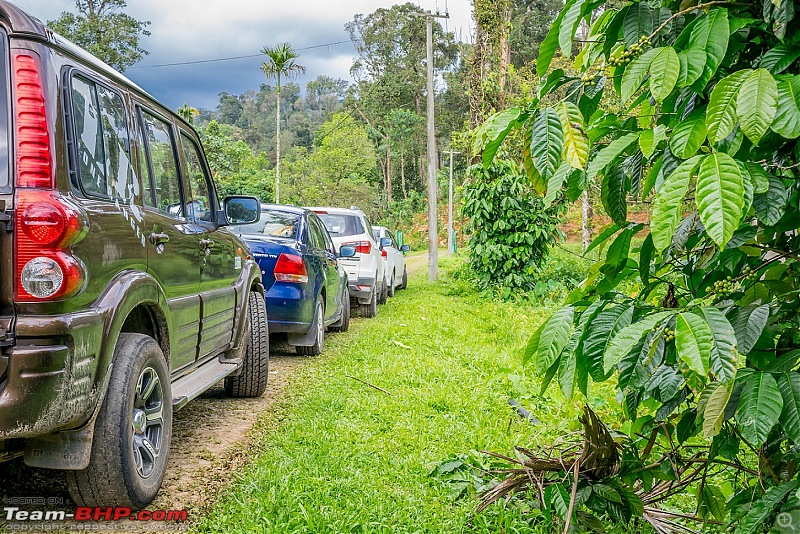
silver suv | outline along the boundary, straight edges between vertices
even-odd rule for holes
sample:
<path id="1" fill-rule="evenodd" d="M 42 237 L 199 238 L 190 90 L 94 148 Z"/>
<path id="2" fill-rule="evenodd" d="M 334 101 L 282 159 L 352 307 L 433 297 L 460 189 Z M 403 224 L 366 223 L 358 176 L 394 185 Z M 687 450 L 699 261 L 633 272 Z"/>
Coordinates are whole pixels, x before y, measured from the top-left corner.
<path id="1" fill-rule="evenodd" d="M 352 245 L 356 247 L 356 253 L 354 257 L 343 258 L 339 260 L 347 272 L 351 301 L 357 305 L 353 308 L 361 317 L 375 317 L 377 313 L 377 304 L 385 304 L 388 294 L 388 287 L 385 281 L 385 262 L 382 257 L 380 245 L 375 241 L 371 226 L 364 212 L 355 207 L 349 209 L 326 207 L 312 207 L 307 208 L 315 212 L 323 222 L 330 235 L 337 250 L 343 245 Z"/>

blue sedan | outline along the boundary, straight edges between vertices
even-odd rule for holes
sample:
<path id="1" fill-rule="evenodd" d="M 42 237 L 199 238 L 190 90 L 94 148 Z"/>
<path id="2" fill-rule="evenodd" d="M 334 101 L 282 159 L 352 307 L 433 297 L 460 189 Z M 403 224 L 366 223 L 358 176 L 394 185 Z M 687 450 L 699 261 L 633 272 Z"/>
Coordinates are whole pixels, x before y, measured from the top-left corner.
<path id="1" fill-rule="evenodd" d="M 230 227 L 232 231 L 239 233 L 249 246 L 262 271 L 270 333 L 286 333 L 290 345 L 295 346 L 298 354 L 313 355 L 320 354 L 323 348 L 325 330 L 346 331 L 349 325 L 350 303 L 346 271 L 339 265 L 338 258 L 355 255 L 355 247 L 343 246 L 338 254 L 325 227 L 314 212 L 302 208 L 280 205 L 262 205 L 258 223 Z"/>

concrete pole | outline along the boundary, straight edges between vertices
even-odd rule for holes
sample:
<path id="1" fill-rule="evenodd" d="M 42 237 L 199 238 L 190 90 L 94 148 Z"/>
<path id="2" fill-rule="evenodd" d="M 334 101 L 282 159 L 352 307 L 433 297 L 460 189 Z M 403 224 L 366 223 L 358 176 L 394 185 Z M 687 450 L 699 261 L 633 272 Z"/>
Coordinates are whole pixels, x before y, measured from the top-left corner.
<path id="1" fill-rule="evenodd" d="M 432 37 L 433 17 L 430 11 L 426 18 L 427 56 L 427 134 L 428 168 L 428 222 L 429 244 L 429 281 L 438 281 L 438 241 L 437 200 L 436 159 L 434 102 L 434 70 Z"/>

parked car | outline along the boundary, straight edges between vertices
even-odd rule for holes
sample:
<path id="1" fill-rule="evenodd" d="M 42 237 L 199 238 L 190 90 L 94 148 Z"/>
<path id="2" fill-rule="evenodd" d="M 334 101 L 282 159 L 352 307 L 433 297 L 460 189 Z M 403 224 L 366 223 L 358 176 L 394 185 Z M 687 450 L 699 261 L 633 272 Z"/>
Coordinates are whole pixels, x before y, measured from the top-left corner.
<path id="1" fill-rule="evenodd" d="M 405 261 L 405 253 L 411 248 L 407 245 L 397 246 L 395 239 L 391 232 L 387 228 L 380 226 L 374 226 L 372 227 L 376 240 L 380 246 L 382 256 L 386 262 L 385 279 L 388 289 L 388 296 L 393 297 L 396 289 L 406 289 L 407 285 L 407 273 Z"/>
<path id="2" fill-rule="evenodd" d="M 358 314 L 363 317 L 374 317 L 377 313 L 377 304 L 385 304 L 388 294 L 388 286 L 385 282 L 385 263 L 381 256 L 380 248 L 375 239 L 369 222 L 364 212 L 354 207 L 350 209 L 321 207 L 308 208 L 316 213 L 323 222 L 337 249 L 344 245 L 352 245 L 356 247 L 356 256 L 340 259 L 348 275 L 349 292 Z"/>
<path id="3" fill-rule="evenodd" d="M 350 304 L 346 271 L 337 258 L 349 258 L 356 254 L 355 246 L 342 246 L 337 254 L 330 236 L 317 215 L 309 210 L 290 206 L 262 204 L 260 219 L 257 223 L 230 227 L 232 231 L 239 233 L 249 246 L 261 272 L 271 333 L 287 333 L 289 344 L 295 347 L 299 354 L 316 355 L 322 352 L 326 326 L 333 331 L 345 331 L 349 328 Z"/>
<path id="4" fill-rule="evenodd" d="M 260 272 L 245 244 L 225 227 L 231 222 L 252 223 L 260 217 L 257 198 L 229 197 L 220 203 L 195 129 L 126 78 L 8 2 L 0 3 L 0 216 L 6 230 L 0 233 L 3 262 L 0 271 L 0 462 L 21 456 L 29 466 L 65 470 L 70 494 L 77 505 L 143 508 L 153 500 L 162 484 L 170 448 L 173 412 L 224 378 L 226 392 L 233 397 L 259 397 L 266 388 L 269 352 L 267 323 Z"/>

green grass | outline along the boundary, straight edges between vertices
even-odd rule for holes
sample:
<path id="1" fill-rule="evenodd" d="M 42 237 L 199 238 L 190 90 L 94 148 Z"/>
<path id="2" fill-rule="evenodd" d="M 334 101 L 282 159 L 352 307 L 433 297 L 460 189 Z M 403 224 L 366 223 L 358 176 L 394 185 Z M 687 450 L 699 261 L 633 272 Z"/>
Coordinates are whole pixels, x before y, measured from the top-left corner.
<path id="1" fill-rule="evenodd" d="M 515 445 L 529 446 L 550 441 L 556 435 L 576 428 L 577 403 L 566 402 L 558 395 L 538 397 L 538 383 L 522 369 L 519 353 L 533 329 L 547 314 L 549 310 L 487 300 L 474 293 L 464 282 L 450 279 L 459 261 L 444 259 L 442 283 L 430 284 L 418 275 L 411 278 L 410 287 L 382 306 L 376 319 L 354 321 L 348 333 L 328 336 L 325 353 L 308 366 L 290 387 L 276 417 L 269 417 L 254 430 L 257 454 L 251 464 L 236 475 L 234 482 L 215 507 L 193 527 L 202 532 L 533 532 L 519 509 L 496 506 L 476 517 L 474 491 L 456 499 L 452 484 L 431 474 L 435 467 L 455 455 L 484 450 L 510 452 Z M 511 396 L 530 408 L 544 424 L 534 426 L 512 414 L 507 402 Z M 389 395 L 349 377 L 354 377 L 386 390 Z M 591 403 L 602 408 L 605 404 L 601 395 Z"/>

